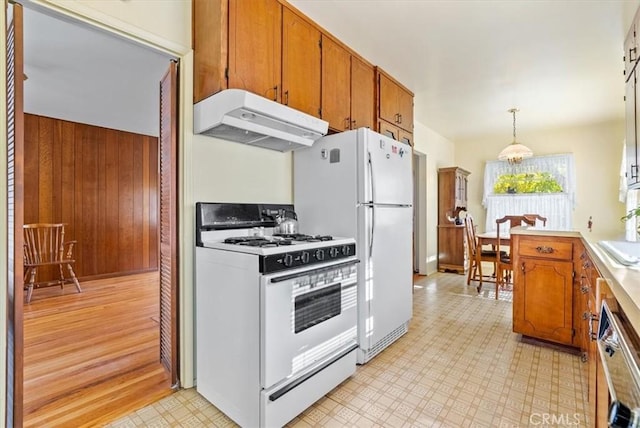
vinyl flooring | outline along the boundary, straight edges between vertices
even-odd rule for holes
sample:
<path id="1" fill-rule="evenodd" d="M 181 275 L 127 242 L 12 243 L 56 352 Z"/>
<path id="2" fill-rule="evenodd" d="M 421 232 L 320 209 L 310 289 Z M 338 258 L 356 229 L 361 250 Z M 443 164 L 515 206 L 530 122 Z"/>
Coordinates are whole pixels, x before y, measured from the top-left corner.
<path id="1" fill-rule="evenodd" d="M 512 332 L 511 291 L 501 291 L 499 299 L 495 300 L 495 289 L 486 286 L 479 295 L 473 286 L 466 286 L 464 275 L 438 273 L 427 277 L 417 277 L 414 281 L 414 313 L 409 332 L 368 363 L 358 367 L 356 374 L 331 391 L 287 425 L 293 427 L 473 427 L 588 426 L 586 402 L 586 368 L 577 355 L 559 350 L 523 342 L 520 336 Z M 236 425 L 193 389 L 184 389 L 112 423 L 108 427 L 227 427 Z"/>

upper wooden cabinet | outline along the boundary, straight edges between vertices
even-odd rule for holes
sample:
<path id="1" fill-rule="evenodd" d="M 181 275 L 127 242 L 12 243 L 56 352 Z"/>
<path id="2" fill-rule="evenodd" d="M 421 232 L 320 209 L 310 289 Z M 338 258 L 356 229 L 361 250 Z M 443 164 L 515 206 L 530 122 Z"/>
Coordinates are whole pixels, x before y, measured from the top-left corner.
<path id="1" fill-rule="evenodd" d="M 322 118 L 328 122 L 330 128 L 339 131 L 347 130 L 351 129 L 351 56 L 349 52 L 336 42 L 329 37 L 323 34 L 322 37 Z"/>
<path id="2" fill-rule="evenodd" d="M 224 89 L 231 88 L 244 89 L 276 101 L 281 101 L 281 79 L 282 5 L 275 0 L 193 0 L 194 93 L 194 103 L 199 101 Z"/>
<path id="3" fill-rule="evenodd" d="M 397 141 L 413 146 L 413 134 L 402 129 L 383 120 L 378 120 L 378 132 Z"/>
<path id="4" fill-rule="evenodd" d="M 378 96 L 377 98 L 378 118 L 411 133 L 413 132 L 413 100 L 414 94 L 379 68 L 377 68 Z"/>
<path id="5" fill-rule="evenodd" d="M 375 74 L 374 67 L 353 55 L 351 57 L 351 129 L 367 127 L 375 130 L 375 122 L 374 118 L 375 110 Z"/>
<path id="6" fill-rule="evenodd" d="M 319 117 L 321 112 L 321 33 L 311 22 L 287 8 L 283 8 L 282 57 L 282 103 L 303 112 Z"/>
<path id="7" fill-rule="evenodd" d="M 322 118 L 329 122 L 329 127 L 334 130 L 340 131 L 365 127 L 374 128 L 374 67 L 352 54 L 344 47 L 327 35 L 323 33 L 322 38 Z"/>
<path id="8" fill-rule="evenodd" d="M 281 80 L 282 6 L 272 0 L 254 0 L 249 2 L 241 0 L 229 0 L 229 33 L 228 72 L 228 88 L 241 88 L 273 100 L 280 101 L 281 95 L 279 88 Z"/>
<path id="9" fill-rule="evenodd" d="M 194 52 L 194 80 L 193 97 L 195 103 L 228 87 L 226 76 L 228 61 L 227 55 L 229 26 L 228 15 L 228 0 L 193 0 L 192 5 L 193 36 L 192 41 Z"/>
<path id="10" fill-rule="evenodd" d="M 412 144 L 413 114 L 413 94 L 386 74 L 381 90 L 386 95 L 392 86 L 395 92 L 389 96 L 389 102 L 377 102 L 376 94 L 380 92 L 374 66 L 320 27 L 284 0 L 193 0 L 194 104 L 224 89 L 233 88 L 243 89 L 284 104 L 303 112 L 327 120 L 331 129 L 335 131 L 367 127 L 381 131 L 378 105 L 388 106 L 393 112 L 383 119 L 396 140 Z"/>

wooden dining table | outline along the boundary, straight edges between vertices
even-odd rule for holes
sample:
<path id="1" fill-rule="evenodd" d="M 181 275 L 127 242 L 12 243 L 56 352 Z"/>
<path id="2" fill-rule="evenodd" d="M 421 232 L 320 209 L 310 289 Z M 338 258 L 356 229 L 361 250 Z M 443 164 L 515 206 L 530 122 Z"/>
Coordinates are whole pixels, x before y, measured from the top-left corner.
<path id="1" fill-rule="evenodd" d="M 491 232 L 476 234 L 477 240 L 478 238 L 478 243 L 481 247 L 485 245 L 491 245 L 494 247 L 498 245 L 497 233 L 495 231 Z M 509 234 L 505 234 L 500 236 L 500 240 L 499 244 L 502 246 L 510 246 L 510 238 Z"/>
<path id="2" fill-rule="evenodd" d="M 478 242 L 479 247 L 481 248 L 486 245 L 491 245 L 491 248 L 495 250 L 498 246 L 498 239 L 497 234 L 494 230 L 493 232 L 488 232 L 477 234 L 476 235 Z M 499 240 L 499 246 L 510 246 L 510 236 L 508 233 L 504 235 L 502 233 Z M 496 274 L 494 270 L 490 277 L 484 277 L 487 278 L 493 278 L 493 280 L 489 279 L 483 279 L 483 281 L 490 282 L 495 282 L 495 276 Z M 494 266 L 495 269 L 495 263 Z"/>

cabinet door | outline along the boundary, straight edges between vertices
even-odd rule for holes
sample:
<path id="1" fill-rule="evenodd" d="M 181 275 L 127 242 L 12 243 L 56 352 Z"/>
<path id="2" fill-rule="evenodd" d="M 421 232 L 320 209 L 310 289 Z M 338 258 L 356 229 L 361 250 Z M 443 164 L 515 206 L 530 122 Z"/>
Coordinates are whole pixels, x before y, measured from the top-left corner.
<path id="1" fill-rule="evenodd" d="M 193 24 L 192 40 L 194 52 L 193 59 L 193 98 L 194 104 L 228 87 L 225 70 L 228 64 L 227 48 L 228 44 L 228 0 L 192 0 Z"/>
<path id="2" fill-rule="evenodd" d="M 632 24 L 626 37 L 624 43 L 624 56 L 625 68 L 624 72 L 627 80 L 629 78 L 636 63 L 638 59 L 638 46 L 636 32 L 636 24 Z"/>
<path id="3" fill-rule="evenodd" d="M 398 96 L 399 87 L 391 80 L 381 73 L 379 73 L 378 83 L 379 99 L 378 114 L 380 118 L 388 122 L 397 126 L 399 121 L 399 116 L 400 114 L 398 104 L 399 94 Z"/>
<path id="4" fill-rule="evenodd" d="M 399 132 L 399 141 L 403 143 L 407 144 L 413 147 L 414 142 L 412 133 L 400 129 Z"/>
<path id="5" fill-rule="evenodd" d="M 298 110 L 319 117 L 321 104 L 320 98 L 321 72 L 320 31 L 311 23 L 287 8 L 283 8 L 282 73 L 282 84 L 283 88 L 282 103 Z"/>
<path id="6" fill-rule="evenodd" d="M 351 106 L 350 84 L 351 78 L 351 56 L 349 52 L 329 37 L 322 35 L 322 118 L 328 122 L 330 128 L 339 131 L 347 130 L 351 128 L 350 106 Z"/>
<path id="7" fill-rule="evenodd" d="M 634 185 L 640 181 L 638 167 L 638 130 L 640 115 L 637 111 L 637 101 L 640 97 L 638 93 L 637 77 L 638 73 L 634 70 L 631 77 L 627 82 L 625 88 L 625 118 L 626 158 L 627 167 L 626 172 L 627 184 L 630 186 Z"/>
<path id="8" fill-rule="evenodd" d="M 280 101 L 279 87 L 281 79 L 281 50 L 282 6 L 275 0 L 229 0 L 229 60 L 228 71 L 229 87 L 244 89 L 270 99 Z"/>
<path id="9" fill-rule="evenodd" d="M 573 262 L 566 261 L 549 260 L 521 257 L 518 265 L 514 267 L 513 319 L 515 332 L 572 346 L 573 338 Z"/>
<path id="10" fill-rule="evenodd" d="M 375 101 L 375 75 L 374 68 L 353 55 L 351 58 L 351 129 L 366 127 L 374 129 Z"/>
<path id="11" fill-rule="evenodd" d="M 398 101 L 399 121 L 398 126 L 403 129 L 412 133 L 413 129 L 413 95 L 402 88 L 398 88 Z"/>

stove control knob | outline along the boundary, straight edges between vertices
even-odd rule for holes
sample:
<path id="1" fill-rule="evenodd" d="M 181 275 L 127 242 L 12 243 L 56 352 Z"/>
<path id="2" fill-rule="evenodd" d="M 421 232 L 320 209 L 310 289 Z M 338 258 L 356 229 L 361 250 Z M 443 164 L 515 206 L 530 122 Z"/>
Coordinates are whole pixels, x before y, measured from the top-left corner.
<path id="1" fill-rule="evenodd" d="M 283 259 L 283 264 L 288 267 L 290 267 L 293 263 L 293 256 L 290 254 L 286 254 Z"/>
<path id="2" fill-rule="evenodd" d="M 317 249 L 315 253 L 315 258 L 319 261 L 320 261 L 324 260 L 325 256 L 324 250 L 322 249 Z"/>
<path id="3" fill-rule="evenodd" d="M 300 258 L 303 264 L 305 264 L 309 262 L 310 258 L 310 254 L 306 251 L 302 251 Z"/>
<path id="4" fill-rule="evenodd" d="M 336 247 L 332 247 L 331 249 L 330 247 L 329 253 L 331 258 L 336 258 L 338 256 L 339 252 L 338 248 Z"/>
<path id="5" fill-rule="evenodd" d="M 344 245 L 342 248 L 342 254 L 346 256 L 350 255 L 351 253 L 351 247 L 347 245 Z"/>

